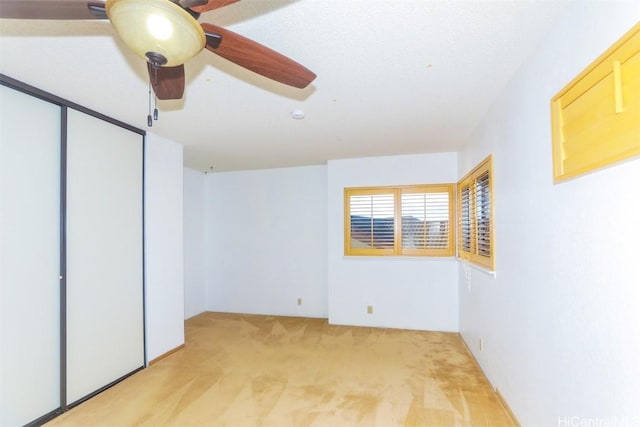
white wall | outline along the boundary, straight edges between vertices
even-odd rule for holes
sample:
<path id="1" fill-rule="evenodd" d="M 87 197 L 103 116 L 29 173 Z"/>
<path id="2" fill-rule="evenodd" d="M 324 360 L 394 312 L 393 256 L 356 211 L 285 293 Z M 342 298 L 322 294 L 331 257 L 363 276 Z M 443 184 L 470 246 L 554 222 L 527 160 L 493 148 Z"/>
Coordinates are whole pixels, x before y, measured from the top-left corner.
<path id="1" fill-rule="evenodd" d="M 553 186 L 550 132 L 550 98 L 640 19 L 640 2 L 575 2 L 550 33 L 538 52 L 520 70 L 472 136 L 469 148 L 459 156 L 459 175 L 463 174 L 490 153 L 494 154 L 496 232 L 496 278 L 464 265 L 460 266 L 460 331 L 491 381 L 497 387 L 524 426 L 587 425 L 640 425 L 640 362 L 640 323 L 638 319 L 640 272 L 638 245 L 640 238 L 638 183 L 640 179 L 640 159 L 634 160 Z M 479 338 L 483 339 L 484 351 L 479 350 Z"/>
<path id="2" fill-rule="evenodd" d="M 344 187 L 416 184 L 451 183 L 457 180 L 457 155 L 453 153 L 436 154 L 414 155 L 338 160 L 328 161 L 327 196 L 328 280 L 329 322 L 336 324 L 345 324 L 445 331 L 458 331 L 458 313 L 457 264 L 454 258 L 358 257 L 344 257 Z M 367 305 L 373 305 L 373 314 L 367 314 Z"/>
<path id="3" fill-rule="evenodd" d="M 184 287 L 183 264 L 183 146 L 148 132 L 146 139 L 145 158 L 145 281 L 146 350 L 147 362 L 156 358 L 184 343 Z"/>
<path id="4" fill-rule="evenodd" d="M 209 174 L 206 179 L 207 277 L 207 309 L 212 311 L 319 317 L 327 317 L 326 270 L 326 168 L 321 166 Z M 302 305 L 297 305 L 297 298 L 302 298 Z"/>
<path id="5" fill-rule="evenodd" d="M 206 311 L 206 304 L 205 231 L 205 174 L 188 168 L 184 168 L 184 271 L 185 319 Z"/>

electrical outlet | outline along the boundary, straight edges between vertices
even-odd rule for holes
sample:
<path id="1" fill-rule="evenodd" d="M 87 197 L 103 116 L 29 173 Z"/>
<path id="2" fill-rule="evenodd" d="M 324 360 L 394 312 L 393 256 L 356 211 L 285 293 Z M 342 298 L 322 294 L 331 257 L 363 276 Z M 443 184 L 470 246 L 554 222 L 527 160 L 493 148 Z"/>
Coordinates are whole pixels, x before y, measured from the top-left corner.
<path id="1" fill-rule="evenodd" d="M 483 339 L 481 338 L 479 338 L 479 351 L 482 352 L 483 350 Z"/>
<path id="2" fill-rule="evenodd" d="M 368 305 L 367 308 L 367 314 L 373 314 L 373 307 L 372 305 Z"/>
<path id="3" fill-rule="evenodd" d="M 297 301 L 297 305 L 302 305 L 302 298 L 298 298 Z"/>

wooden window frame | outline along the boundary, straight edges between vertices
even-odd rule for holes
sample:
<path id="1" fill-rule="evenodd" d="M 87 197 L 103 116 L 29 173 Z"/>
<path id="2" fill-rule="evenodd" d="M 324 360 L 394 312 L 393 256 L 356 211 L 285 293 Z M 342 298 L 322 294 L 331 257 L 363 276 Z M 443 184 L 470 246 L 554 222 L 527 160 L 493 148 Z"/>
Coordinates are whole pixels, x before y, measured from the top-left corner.
<path id="1" fill-rule="evenodd" d="M 455 209 L 456 203 L 455 184 L 450 183 L 432 184 L 396 186 L 360 187 L 344 188 L 344 256 L 410 256 L 433 257 L 455 257 Z M 448 239 L 446 248 L 403 248 L 402 241 L 402 194 L 415 193 L 445 193 L 449 194 L 448 215 Z M 352 247 L 351 241 L 351 208 L 350 204 L 351 196 L 366 195 L 384 195 L 392 194 L 394 199 L 393 213 L 394 233 L 393 248 L 370 248 Z"/>
<path id="2" fill-rule="evenodd" d="M 495 228 L 494 224 L 495 208 L 495 195 L 493 187 L 494 178 L 492 156 L 488 156 L 460 180 L 457 184 L 456 199 L 457 203 L 457 253 L 459 258 L 481 267 L 490 271 L 495 271 Z M 489 181 L 486 185 L 480 184 L 482 189 L 487 190 L 488 202 L 488 214 L 483 218 L 478 218 L 478 194 L 475 187 L 485 178 Z M 482 239 L 485 241 L 484 245 L 489 247 L 483 251 L 480 247 Z M 480 230 L 489 226 L 483 237 Z"/>

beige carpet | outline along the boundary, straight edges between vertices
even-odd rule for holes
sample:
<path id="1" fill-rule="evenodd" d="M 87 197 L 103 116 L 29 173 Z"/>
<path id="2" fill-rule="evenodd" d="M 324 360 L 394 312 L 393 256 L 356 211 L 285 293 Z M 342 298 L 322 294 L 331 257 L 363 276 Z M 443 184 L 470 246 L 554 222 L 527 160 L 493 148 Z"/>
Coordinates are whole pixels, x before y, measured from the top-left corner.
<path id="1" fill-rule="evenodd" d="M 184 348 L 52 421 L 49 426 L 392 426 L 513 426 L 512 422 L 457 334 L 355 327 L 331 326 L 323 319 L 206 313 L 186 321 L 186 344 Z"/>

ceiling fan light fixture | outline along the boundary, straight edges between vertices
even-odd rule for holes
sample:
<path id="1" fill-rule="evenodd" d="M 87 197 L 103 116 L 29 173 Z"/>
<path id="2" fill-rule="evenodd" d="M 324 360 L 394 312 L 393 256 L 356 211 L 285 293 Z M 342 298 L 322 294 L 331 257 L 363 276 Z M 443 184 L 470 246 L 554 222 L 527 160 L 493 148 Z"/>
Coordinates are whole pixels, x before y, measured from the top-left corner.
<path id="1" fill-rule="evenodd" d="M 171 67 L 182 65 L 198 53 L 205 47 L 206 39 L 203 29 L 193 16 L 170 0 L 106 0 L 106 13 L 118 33 L 127 46 L 140 57 L 148 60 L 148 53 L 156 54 L 166 58 L 167 62 L 162 65 Z"/>
<path id="2" fill-rule="evenodd" d="M 147 17 L 146 23 L 147 29 L 152 36 L 158 40 L 167 40 L 173 35 L 174 31 L 173 26 L 170 20 L 165 16 L 156 14 L 152 14 Z"/>

